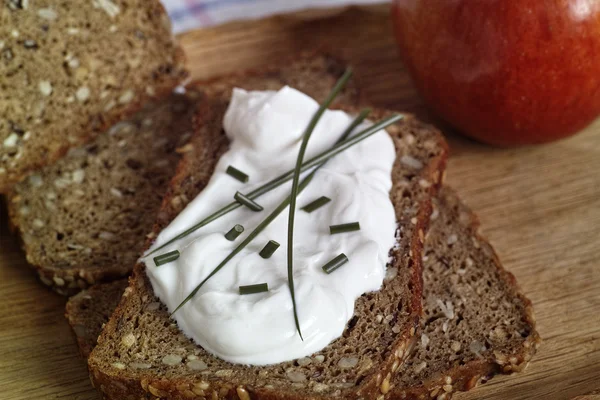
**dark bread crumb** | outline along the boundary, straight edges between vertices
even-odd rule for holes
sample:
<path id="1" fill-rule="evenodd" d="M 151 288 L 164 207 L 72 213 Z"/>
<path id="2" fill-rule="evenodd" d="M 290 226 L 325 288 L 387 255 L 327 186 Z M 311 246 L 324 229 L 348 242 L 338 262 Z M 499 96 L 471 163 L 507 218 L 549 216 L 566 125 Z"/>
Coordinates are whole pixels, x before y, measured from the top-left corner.
<path id="1" fill-rule="evenodd" d="M 189 89 L 186 95 L 174 94 L 156 104 L 149 105 L 130 119 L 119 123 L 87 145 L 70 151 L 66 157 L 32 175 L 14 187 L 8 195 L 9 210 L 12 226 L 19 231 L 28 262 L 36 269 L 42 281 L 61 294 L 71 294 L 96 282 L 117 279 L 129 274 L 144 246 L 145 236 L 152 228 L 152 217 L 158 210 L 171 177 L 181 156 L 178 151 L 191 135 L 193 115 L 200 93 Z"/>
<path id="2" fill-rule="evenodd" d="M 186 77 L 183 53 L 172 35 L 168 16 L 159 0 L 20 1 L 6 0 L 0 6 L 0 136 L 0 194 L 28 173 L 55 161 L 69 149 L 92 139 L 109 127 L 138 109 L 150 99 L 166 94 Z"/>

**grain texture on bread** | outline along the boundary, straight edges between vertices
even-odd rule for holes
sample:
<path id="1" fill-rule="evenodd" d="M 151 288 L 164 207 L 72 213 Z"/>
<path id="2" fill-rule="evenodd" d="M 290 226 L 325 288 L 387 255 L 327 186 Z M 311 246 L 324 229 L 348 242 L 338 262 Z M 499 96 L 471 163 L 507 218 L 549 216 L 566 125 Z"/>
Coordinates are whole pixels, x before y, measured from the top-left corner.
<path id="1" fill-rule="evenodd" d="M 12 226 L 18 231 L 28 263 L 36 270 L 42 282 L 62 294 L 71 294 L 96 282 L 112 280 L 128 275 L 143 249 L 146 234 L 152 229 L 153 217 L 158 210 L 170 179 L 174 173 L 185 144 L 192 132 L 192 118 L 201 93 L 189 89 L 186 95 L 173 94 L 158 103 L 149 105 L 128 120 L 119 123 L 87 145 L 71 150 L 67 156 L 35 173 L 14 187 L 8 195 L 9 214 Z"/>
<path id="2" fill-rule="evenodd" d="M 149 99 L 167 94 L 186 77 L 183 52 L 177 44 L 171 31 L 169 18 L 159 0 L 91 0 L 87 1 L 7 0 L 0 5 L 0 135 L 0 193 L 4 192 L 29 172 L 51 163 L 63 155 L 67 149 L 81 144 L 93 138 L 146 103 Z"/>
<path id="3" fill-rule="evenodd" d="M 388 129 L 398 153 L 393 172 L 393 187 L 390 194 L 398 220 L 397 245 L 390 251 L 395 261 L 388 267 L 389 274 L 380 291 L 363 295 L 355 303 L 355 313 L 343 335 L 327 347 L 313 356 L 271 366 L 251 367 L 228 363 L 212 356 L 183 335 L 154 294 L 142 264 L 138 264 L 120 305 L 109 321 L 88 361 L 92 382 L 108 398 L 149 397 L 180 399 L 188 397 L 278 399 L 372 398 L 388 393 L 392 376 L 406 356 L 421 313 L 421 257 L 422 245 L 431 209 L 431 196 L 439 186 L 446 159 L 446 144 L 437 130 L 418 121 L 409 115 L 403 120 Z M 155 233 L 170 222 L 186 204 L 198 194 L 207 183 L 218 160 L 229 146 L 222 130 L 222 119 L 227 106 L 227 96 L 218 97 L 200 110 L 197 130 L 190 142 L 192 148 L 185 156 L 166 196 L 155 229 Z M 328 91 L 318 94 L 308 91 L 315 98 L 322 99 Z M 375 120 L 386 113 L 378 111 L 372 115 Z M 249 88 L 247 80 L 240 86 Z"/>
<path id="4" fill-rule="evenodd" d="M 430 231 L 427 237 L 424 255 L 424 288 L 423 305 L 424 313 L 415 350 L 393 382 L 394 388 L 389 395 L 389 399 L 415 399 L 430 398 L 449 400 L 454 392 L 467 390 L 499 373 L 509 373 L 522 370 L 535 353 L 540 341 L 539 335 L 536 331 L 531 302 L 521 293 L 514 276 L 503 268 L 491 245 L 478 234 L 479 222 L 477 217 L 457 196 L 450 188 L 443 188 L 439 197 L 435 202 Z"/>

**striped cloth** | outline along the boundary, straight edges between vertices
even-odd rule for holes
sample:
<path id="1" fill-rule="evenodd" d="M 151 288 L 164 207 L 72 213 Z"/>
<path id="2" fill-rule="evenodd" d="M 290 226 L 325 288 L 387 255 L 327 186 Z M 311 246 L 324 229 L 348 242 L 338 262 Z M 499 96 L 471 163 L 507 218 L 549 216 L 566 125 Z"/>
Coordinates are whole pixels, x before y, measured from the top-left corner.
<path id="1" fill-rule="evenodd" d="M 385 2 L 387 0 L 162 0 L 173 22 L 173 30 L 177 33 L 201 27 L 219 24 L 231 20 L 260 18 L 269 15 L 295 11 L 311 8 L 329 8 L 353 4 L 372 4 Z"/>

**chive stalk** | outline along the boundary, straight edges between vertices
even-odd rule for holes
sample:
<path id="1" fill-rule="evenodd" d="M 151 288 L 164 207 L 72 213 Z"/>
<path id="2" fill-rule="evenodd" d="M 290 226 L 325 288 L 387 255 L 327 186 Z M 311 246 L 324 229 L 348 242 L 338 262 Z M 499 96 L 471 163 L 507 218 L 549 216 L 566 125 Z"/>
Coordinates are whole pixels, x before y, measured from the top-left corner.
<path id="1" fill-rule="evenodd" d="M 280 244 L 274 240 L 270 240 L 264 247 L 260 252 L 259 254 L 263 259 L 267 259 L 271 257 L 274 253 L 280 246 Z"/>
<path id="2" fill-rule="evenodd" d="M 242 171 L 230 165 L 226 170 L 226 173 L 239 181 L 243 183 L 247 183 L 249 179 L 248 175 Z"/>
<path id="3" fill-rule="evenodd" d="M 337 234 L 351 232 L 360 230 L 360 226 L 359 222 L 351 222 L 353 223 L 348 223 L 336 225 L 332 225 L 328 228 L 330 228 L 330 234 Z"/>
<path id="4" fill-rule="evenodd" d="M 300 209 L 308 213 L 311 213 L 316 210 L 325 205 L 331 201 L 331 199 L 325 196 L 322 196 L 308 204 Z"/>
<path id="5" fill-rule="evenodd" d="M 243 226 L 239 224 L 237 224 L 229 230 L 225 235 L 225 238 L 230 241 L 234 241 L 244 230 Z"/>
<path id="6" fill-rule="evenodd" d="M 262 284 L 258 284 L 243 286 L 239 286 L 239 294 L 242 295 L 256 294 L 258 293 L 267 292 L 268 290 L 268 284 L 266 283 L 260 283 Z"/>
<path id="7" fill-rule="evenodd" d="M 402 119 L 403 115 L 395 114 L 360 132 L 347 140 L 340 141 L 330 149 L 323 152 L 302 164 L 302 172 L 325 162 L 329 159 L 385 128 Z M 184 231 L 157 248 L 146 254 L 146 256 L 151 255 L 178 240 L 185 237 L 191 233 L 236 209 L 242 206 L 239 202 L 235 201 L 213 213 L 193 226 Z M 254 199 L 276 188 L 293 178 L 293 169 L 270 181 L 246 195 L 249 199 Z M 371 110 L 366 109 L 359 116 L 363 121 Z"/>
<path id="8" fill-rule="evenodd" d="M 176 250 L 157 256 L 153 258 L 156 267 L 158 267 L 162 265 L 176 260 L 179 258 L 180 254 L 178 250 Z"/>
<path id="9" fill-rule="evenodd" d="M 291 296 L 296 327 L 302 341 L 303 338 L 299 322 L 295 295 L 293 275 L 293 242 L 296 202 L 300 180 L 301 169 L 308 142 L 317 124 L 324 113 L 346 84 L 352 75 L 352 69 L 348 68 L 343 75 L 338 81 L 326 99 L 320 106 L 313 116 L 303 134 L 303 139 L 298 154 L 293 176 L 291 194 L 290 208 L 288 216 L 288 237 L 287 260 L 288 283 Z M 310 175 L 312 181 L 313 171 Z"/>
<path id="10" fill-rule="evenodd" d="M 344 253 L 341 253 L 333 259 L 324 265 L 323 266 L 322 268 L 325 273 L 330 274 L 337 269 L 349 261 L 347 257 Z"/>
<path id="11" fill-rule="evenodd" d="M 239 203 L 245 206 L 251 210 L 257 212 L 262 211 L 264 208 L 260 205 L 249 198 L 245 195 L 238 191 L 234 196 L 234 199 Z"/>

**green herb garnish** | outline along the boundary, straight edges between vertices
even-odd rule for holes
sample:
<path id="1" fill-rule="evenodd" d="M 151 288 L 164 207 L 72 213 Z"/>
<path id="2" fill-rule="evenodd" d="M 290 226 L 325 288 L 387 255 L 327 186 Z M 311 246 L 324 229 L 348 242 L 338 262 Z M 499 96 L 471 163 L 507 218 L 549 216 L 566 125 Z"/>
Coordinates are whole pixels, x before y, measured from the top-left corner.
<path id="1" fill-rule="evenodd" d="M 336 234 L 349 232 L 356 231 L 360 230 L 360 226 L 359 222 L 351 222 L 353 223 L 348 223 L 336 225 L 332 225 L 328 228 L 330 228 L 330 234 Z"/>
<path id="2" fill-rule="evenodd" d="M 259 293 L 268 291 L 268 284 L 266 283 L 260 283 L 262 284 L 258 284 L 243 286 L 239 286 L 239 294 L 242 295 L 246 295 Z"/>
<path id="3" fill-rule="evenodd" d="M 237 224 L 229 230 L 225 235 L 225 238 L 230 241 L 234 241 L 244 230 L 243 226 L 239 224 Z"/>
<path id="4" fill-rule="evenodd" d="M 389 126 L 403 118 L 402 115 L 395 114 L 358 133 L 347 140 L 342 140 L 330 149 L 325 151 L 302 164 L 302 172 L 321 164 L 352 146 L 371 136 L 379 131 Z M 199 222 L 150 252 L 146 256 L 153 254 L 163 248 L 184 237 L 226 214 L 240 207 L 240 203 L 234 201 L 215 212 Z M 246 195 L 249 199 L 254 199 L 278 187 L 293 178 L 294 171 L 291 170 L 286 173 L 270 181 Z M 356 118 L 355 122 L 362 118 L 361 123 L 366 117 L 371 110 L 366 109 Z M 360 122 L 354 125 L 354 127 L 360 124 Z"/>
<path id="5" fill-rule="evenodd" d="M 323 206 L 331 201 L 331 199 L 325 196 L 321 196 L 321 197 L 315 200 L 300 209 L 308 213 L 310 213 L 314 211 Z"/>
<path id="6" fill-rule="evenodd" d="M 158 267 L 162 265 L 176 260 L 179 258 L 180 254 L 178 250 L 175 250 L 155 257 L 153 259 L 155 263 L 156 267 Z"/>
<path id="7" fill-rule="evenodd" d="M 207 277 L 205 277 L 171 314 L 172 315 L 190 300 L 194 297 L 194 296 L 207 281 L 218 272 L 234 257 L 242 250 L 267 227 L 281 212 L 287 208 L 290 202 L 290 198 L 289 196 L 273 211 L 227 256 L 222 260 L 220 264 L 211 271 Z M 309 181 L 305 178 L 300 186 L 299 192 L 305 188 Z"/>
<path id="8" fill-rule="evenodd" d="M 256 212 L 261 211 L 264 209 L 263 207 L 249 198 L 245 195 L 238 191 L 234 196 L 234 199 L 239 203 L 245 206 L 251 210 Z"/>
<path id="9" fill-rule="evenodd" d="M 231 253 L 197 285 L 193 290 L 176 308 L 171 314 L 172 315 L 176 312 L 190 300 L 195 296 L 195 295 L 209 279 L 217 273 L 234 257 L 268 226 L 290 203 L 290 195 L 285 200 L 254 229 Z M 371 110 L 365 109 L 356 118 L 353 122 L 344 132 L 337 143 L 344 141 L 355 127 L 367 117 Z M 298 188 L 299 195 L 310 182 L 318 170 L 327 162 L 327 158 L 319 164 L 303 179 Z M 393 121 L 390 124 L 402 118 L 400 115 L 389 119 Z M 380 127 L 374 133 L 382 128 Z M 376 124 L 381 125 L 382 123 Z M 366 135 L 363 139 L 367 137 Z"/>
<path id="10" fill-rule="evenodd" d="M 344 253 L 341 253 L 333 259 L 324 265 L 322 268 L 325 273 L 329 274 L 336 270 L 349 261 L 347 257 Z"/>
<path id="11" fill-rule="evenodd" d="M 239 181 L 243 183 L 247 183 L 249 179 L 249 176 L 245 173 L 238 169 L 230 165 L 226 170 L 226 173 Z"/>
<path id="12" fill-rule="evenodd" d="M 280 247 L 279 243 L 273 240 L 270 240 L 264 247 L 260 252 L 259 254 L 262 258 L 267 259 L 271 257 L 276 250 Z"/>

